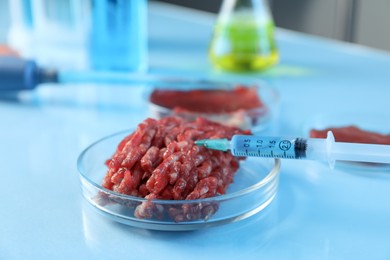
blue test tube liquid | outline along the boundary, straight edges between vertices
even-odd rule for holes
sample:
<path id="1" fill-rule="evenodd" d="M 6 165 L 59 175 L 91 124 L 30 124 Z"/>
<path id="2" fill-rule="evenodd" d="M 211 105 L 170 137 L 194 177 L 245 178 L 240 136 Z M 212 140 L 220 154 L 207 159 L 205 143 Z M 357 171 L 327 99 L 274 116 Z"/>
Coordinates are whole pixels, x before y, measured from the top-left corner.
<path id="1" fill-rule="evenodd" d="M 89 42 L 89 57 L 90 65 L 93 69 L 104 70 L 141 71 L 146 69 L 147 63 L 146 53 L 147 51 L 146 24 L 147 0 L 92 0 L 91 13 L 91 28 Z"/>
<path id="2" fill-rule="evenodd" d="M 31 29 L 32 27 L 33 29 L 33 20 L 32 7 L 31 0 L 22 0 L 22 6 L 23 20 L 26 27 Z"/>

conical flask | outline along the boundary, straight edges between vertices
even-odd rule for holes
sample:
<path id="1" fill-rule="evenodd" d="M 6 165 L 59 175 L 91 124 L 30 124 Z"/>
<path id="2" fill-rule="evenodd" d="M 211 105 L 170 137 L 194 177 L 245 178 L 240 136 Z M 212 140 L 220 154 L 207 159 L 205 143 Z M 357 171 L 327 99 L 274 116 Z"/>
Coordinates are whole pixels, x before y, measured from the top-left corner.
<path id="1" fill-rule="evenodd" d="M 214 29 L 214 33 L 211 42 L 209 52 L 209 57 L 213 65 L 217 68 L 229 71 L 242 71 L 240 72 L 260 71 L 268 68 L 276 64 L 279 59 L 279 55 L 274 35 L 274 30 L 275 26 L 266 0 L 224 0 Z"/>

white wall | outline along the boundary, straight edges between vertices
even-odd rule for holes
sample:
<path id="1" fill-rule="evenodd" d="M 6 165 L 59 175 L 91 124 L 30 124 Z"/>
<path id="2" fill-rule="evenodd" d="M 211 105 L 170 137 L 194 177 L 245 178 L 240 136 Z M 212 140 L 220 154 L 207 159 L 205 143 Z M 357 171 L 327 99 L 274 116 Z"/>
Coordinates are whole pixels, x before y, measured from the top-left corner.
<path id="1" fill-rule="evenodd" d="M 370 46 L 387 50 L 390 50 L 390 0 L 374 0 L 368 1 L 360 0 L 359 3 L 359 7 L 357 10 L 357 16 L 355 36 L 355 41 L 362 44 Z"/>
<path id="2" fill-rule="evenodd" d="M 277 25 L 281 27 L 340 40 L 349 41 L 365 45 L 390 51 L 390 0 L 270 0 L 270 4 L 273 11 L 274 17 Z"/>

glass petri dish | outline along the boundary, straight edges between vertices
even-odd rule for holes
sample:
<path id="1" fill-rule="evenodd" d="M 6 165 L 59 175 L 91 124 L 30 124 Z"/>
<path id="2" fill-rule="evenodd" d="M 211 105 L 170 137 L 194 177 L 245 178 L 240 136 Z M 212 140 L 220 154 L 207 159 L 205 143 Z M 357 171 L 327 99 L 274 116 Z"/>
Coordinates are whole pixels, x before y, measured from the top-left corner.
<path id="1" fill-rule="evenodd" d="M 259 132 L 267 128 L 274 120 L 277 116 L 280 98 L 277 90 L 265 82 L 260 80 L 241 81 L 237 80 L 224 81 L 204 80 L 183 80 L 179 82 L 162 81 L 155 84 L 152 89 L 148 91 L 147 96 L 149 109 L 149 113 L 152 118 L 161 119 L 161 118 L 174 115 L 184 117 L 192 120 L 199 116 L 227 125 L 239 127 L 242 129 L 249 129 L 253 132 Z M 251 90 L 255 89 L 253 93 L 261 101 L 261 106 L 248 109 L 239 109 L 228 112 L 198 112 L 190 110 L 179 110 L 175 109 L 175 102 L 182 103 L 179 95 L 175 98 L 171 98 L 169 107 L 159 104 L 152 100 L 152 96 L 155 91 L 178 91 L 185 99 L 188 92 L 190 95 L 194 91 L 210 91 L 217 90 L 229 92 L 234 90 L 237 86 Z M 213 101 L 206 105 L 211 108 L 214 104 L 217 105 L 222 103 Z M 231 105 L 231 102 L 225 101 L 227 106 Z M 196 101 L 202 103 L 199 96 Z M 240 93 L 235 98 L 240 99 Z"/>
<path id="2" fill-rule="evenodd" d="M 229 187 L 226 194 L 210 198 L 191 200 L 148 200 L 143 198 L 125 195 L 103 188 L 101 184 L 107 170 L 104 162 L 111 157 L 120 141 L 132 131 L 124 131 L 104 138 L 92 144 L 81 153 L 77 161 L 83 197 L 100 213 L 111 220 L 135 227 L 147 229 L 171 231 L 194 230 L 238 221 L 249 217 L 263 210 L 270 204 L 277 193 L 279 179 L 280 159 L 269 159 L 249 158 L 242 162 L 233 182 Z M 178 221 L 171 217 L 172 212 L 183 210 L 185 207 L 197 212 L 197 217 L 190 221 Z M 137 218 L 134 214 L 138 207 L 145 207 L 158 212 L 150 218 Z"/>
<path id="3" fill-rule="evenodd" d="M 341 112 L 333 114 L 329 113 L 323 114 L 319 114 L 307 119 L 303 124 L 302 132 L 305 137 L 310 137 L 310 130 L 313 129 L 322 130 L 327 128 L 336 127 L 356 126 L 364 130 L 384 134 L 390 134 L 390 128 L 386 128 L 386 124 L 382 122 L 390 122 L 390 115 L 386 114 L 376 113 L 375 114 L 364 112 L 349 113 L 345 112 Z M 390 171 L 390 164 L 358 162 L 337 161 L 336 165 L 349 170 L 378 171 Z"/>

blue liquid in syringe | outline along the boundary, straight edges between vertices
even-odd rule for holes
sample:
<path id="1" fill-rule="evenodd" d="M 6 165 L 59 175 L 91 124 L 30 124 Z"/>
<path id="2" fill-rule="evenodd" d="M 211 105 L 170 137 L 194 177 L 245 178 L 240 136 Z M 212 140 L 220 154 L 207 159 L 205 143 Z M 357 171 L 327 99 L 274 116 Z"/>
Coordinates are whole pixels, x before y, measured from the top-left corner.
<path id="1" fill-rule="evenodd" d="M 300 159 L 306 157 L 306 153 L 307 145 L 306 140 L 301 138 L 293 139 L 288 139 L 277 137 L 261 137 L 246 135 L 235 135 L 232 139 L 230 143 L 230 149 L 232 154 L 235 156 L 249 157 L 247 156 L 256 157 L 283 158 L 290 159 Z"/>

